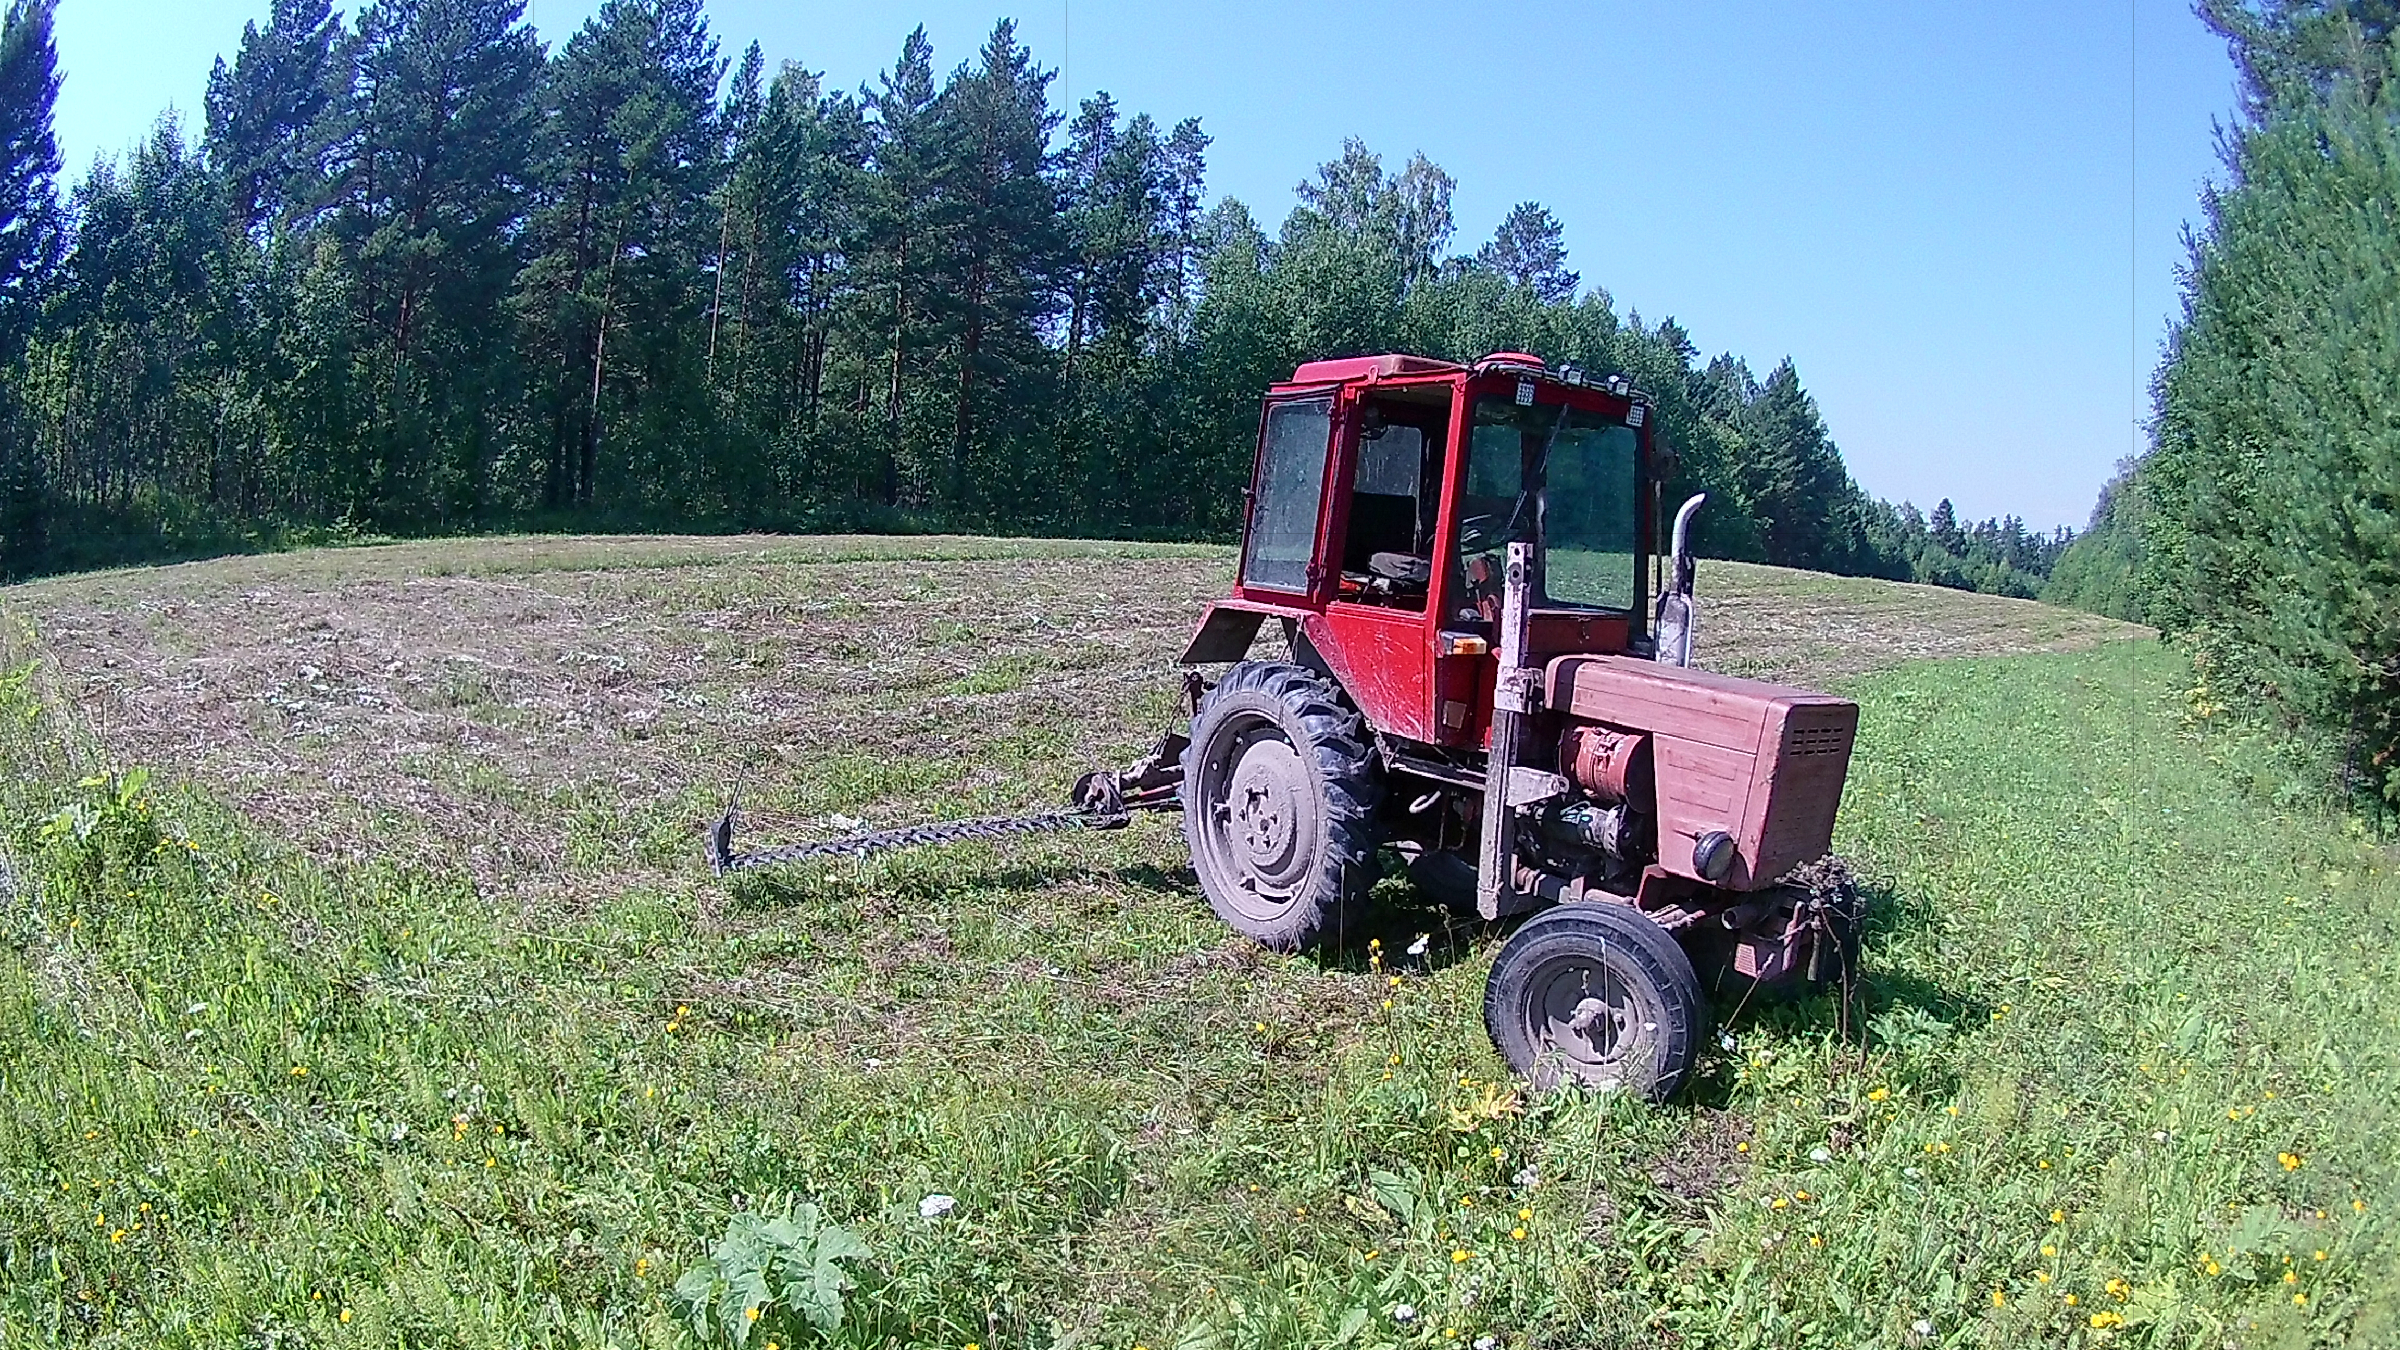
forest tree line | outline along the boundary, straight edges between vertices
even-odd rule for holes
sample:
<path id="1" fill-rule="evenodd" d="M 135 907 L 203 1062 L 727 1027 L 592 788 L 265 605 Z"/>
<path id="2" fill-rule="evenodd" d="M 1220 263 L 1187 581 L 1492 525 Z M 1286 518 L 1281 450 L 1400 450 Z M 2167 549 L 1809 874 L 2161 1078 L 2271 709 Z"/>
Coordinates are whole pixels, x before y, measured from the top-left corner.
<path id="1" fill-rule="evenodd" d="M 1124 111 L 1105 93 L 1054 109 L 1051 78 L 1003 20 L 974 55 L 943 72 L 922 28 L 908 35 L 888 70 L 854 92 L 752 46 L 728 61 L 697 0 L 616 0 L 552 50 L 523 21 L 520 0 L 372 0 L 350 20 L 322 0 L 279 0 L 210 73 L 199 127 L 166 118 L 123 158 L 101 158 L 64 191 L 49 117 L 59 78 L 47 0 L 11 0 L 0 56 L 0 564 L 13 574 L 286 539 L 520 528 L 934 528 L 1214 539 L 1236 535 L 1261 391 L 1304 359 L 1398 349 L 1462 360 L 1505 349 L 1631 376 L 1654 396 L 1686 490 L 1710 492 L 1697 543 L 1711 555 L 2032 595 L 2069 537 L 1877 500 L 1859 489 L 1788 359 L 1762 377 L 1733 355 L 1707 359 L 1673 320 L 1645 324 L 1569 268 L 1559 222 L 1537 202 L 1520 203 L 1486 242 L 1457 248 L 1450 176 L 1419 153 L 1395 169 L 1356 139 L 1314 172 L 1272 230 L 1236 199 L 1207 200 L 1203 124 Z"/>
<path id="2" fill-rule="evenodd" d="M 2243 83 L 2242 117 L 2227 133 L 2226 181 L 2204 198 L 2205 222 L 2192 238 L 2182 314 L 2155 382 L 2151 448 L 2107 485 L 2088 530 L 2063 555 L 2050 587 L 2053 598 L 2152 623 L 2189 648 L 2197 665 L 2192 714 L 2266 725 L 2307 774 L 2330 769 L 2337 797 L 2400 807 L 2400 54 L 2394 43 L 2400 8 L 2389 0 L 2207 0 L 2201 15 L 2229 41 Z"/>

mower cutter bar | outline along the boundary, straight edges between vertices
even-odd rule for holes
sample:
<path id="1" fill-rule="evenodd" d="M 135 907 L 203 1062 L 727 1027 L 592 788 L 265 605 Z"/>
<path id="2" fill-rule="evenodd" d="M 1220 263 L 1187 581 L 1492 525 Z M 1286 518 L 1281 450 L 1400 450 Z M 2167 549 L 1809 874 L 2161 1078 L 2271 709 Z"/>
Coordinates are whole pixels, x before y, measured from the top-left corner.
<path id="1" fill-rule="evenodd" d="M 975 839 L 995 838 L 1080 828 L 1108 829 L 1121 827 L 1131 819 L 1125 811 L 1108 817 L 1077 807 L 1013 817 L 995 817 L 931 823 L 880 831 L 862 832 L 828 840 L 736 853 L 732 845 L 737 813 L 730 807 L 711 828 L 708 839 L 709 862 L 717 875 L 836 857 L 863 858 L 876 853 Z"/>
<path id="2" fill-rule="evenodd" d="M 1074 829 L 1110 830 L 1126 826 L 1136 811 L 1180 809 L 1181 755 L 1188 741 L 1177 733 L 1163 738 L 1146 757 L 1123 772 L 1088 772 L 1074 785 L 1074 806 L 1024 815 L 935 822 L 878 831 L 861 832 L 827 840 L 736 853 L 734 846 L 738 799 L 712 824 L 705 841 L 708 860 L 716 875 L 829 858 L 862 858 L 882 852 L 977 839 L 990 839 Z"/>

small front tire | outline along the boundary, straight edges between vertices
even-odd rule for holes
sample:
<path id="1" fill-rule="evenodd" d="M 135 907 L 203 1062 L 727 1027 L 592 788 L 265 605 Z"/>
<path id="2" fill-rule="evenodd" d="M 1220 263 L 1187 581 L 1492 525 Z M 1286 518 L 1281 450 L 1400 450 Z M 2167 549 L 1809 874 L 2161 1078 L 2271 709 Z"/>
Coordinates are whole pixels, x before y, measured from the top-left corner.
<path id="1" fill-rule="evenodd" d="M 1569 1084 L 1631 1091 L 1662 1102 L 1681 1087 L 1694 1067 L 1705 1030 L 1707 1010 L 1693 966 L 1676 940 L 1642 912 L 1614 902 L 1578 902 L 1551 909 L 1526 922 L 1500 949 L 1487 980 L 1484 1011 L 1488 1033 L 1508 1063 L 1540 1090 Z"/>

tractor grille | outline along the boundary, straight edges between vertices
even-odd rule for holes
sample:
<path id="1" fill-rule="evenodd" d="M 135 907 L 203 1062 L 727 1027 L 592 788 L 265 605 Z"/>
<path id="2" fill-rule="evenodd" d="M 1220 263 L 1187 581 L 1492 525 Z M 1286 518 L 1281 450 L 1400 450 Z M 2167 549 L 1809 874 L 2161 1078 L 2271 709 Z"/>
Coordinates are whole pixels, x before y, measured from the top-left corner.
<path id="1" fill-rule="evenodd" d="M 1852 729 L 1844 725 L 1826 725 L 1822 726 L 1795 726 L 1788 732 L 1786 753 L 1793 756 L 1846 755 L 1851 748 Z"/>

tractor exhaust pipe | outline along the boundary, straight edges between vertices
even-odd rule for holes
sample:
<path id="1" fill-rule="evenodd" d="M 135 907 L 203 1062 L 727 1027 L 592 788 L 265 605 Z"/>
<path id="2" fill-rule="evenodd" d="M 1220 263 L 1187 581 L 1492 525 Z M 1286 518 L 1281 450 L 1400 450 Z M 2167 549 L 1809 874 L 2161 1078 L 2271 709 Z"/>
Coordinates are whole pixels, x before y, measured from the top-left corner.
<path id="1" fill-rule="evenodd" d="M 1706 498 L 1706 493 L 1694 494 L 1680 506 L 1673 523 L 1670 562 L 1670 579 L 1657 600 L 1655 626 L 1655 660 L 1661 664 L 1688 667 L 1691 661 L 1697 613 L 1693 599 L 1695 565 L 1687 546 L 1688 524 Z"/>

